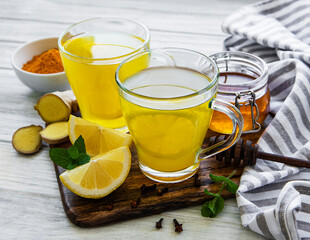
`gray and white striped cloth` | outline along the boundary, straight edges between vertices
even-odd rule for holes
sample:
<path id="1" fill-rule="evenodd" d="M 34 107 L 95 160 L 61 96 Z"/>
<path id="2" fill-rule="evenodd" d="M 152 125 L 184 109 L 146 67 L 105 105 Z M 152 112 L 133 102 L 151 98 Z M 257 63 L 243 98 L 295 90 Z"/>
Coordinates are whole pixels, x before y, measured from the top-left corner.
<path id="1" fill-rule="evenodd" d="M 223 31 L 232 35 L 224 41 L 226 49 L 231 50 L 245 51 L 261 57 L 268 63 L 269 71 L 269 87 L 271 94 L 271 112 L 274 118 L 258 142 L 261 150 L 310 160 L 310 0 L 267 0 L 241 9 L 227 18 L 223 24 Z M 241 216 L 242 225 L 249 229 L 270 239 L 310 239 L 310 169 L 298 168 L 279 163 L 259 159 L 254 167 L 245 167 L 237 194 L 237 200 Z"/>

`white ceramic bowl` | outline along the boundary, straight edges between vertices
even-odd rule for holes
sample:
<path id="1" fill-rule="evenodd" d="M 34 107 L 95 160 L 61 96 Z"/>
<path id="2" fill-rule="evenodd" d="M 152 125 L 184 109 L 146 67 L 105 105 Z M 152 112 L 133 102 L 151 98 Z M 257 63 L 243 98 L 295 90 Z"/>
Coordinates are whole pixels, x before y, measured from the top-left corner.
<path id="1" fill-rule="evenodd" d="M 17 48 L 13 54 L 12 59 L 12 65 L 15 72 L 18 77 L 25 85 L 34 90 L 45 93 L 55 91 L 62 91 L 70 89 L 70 86 L 67 80 L 65 72 L 62 72 L 50 74 L 41 74 L 33 73 L 22 70 L 23 65 L 34 57 L 33 56 L 41 54 L 43 52 L 53 48 L 58 48 L 58 38 L 44 38 L 28 42 Z"/>

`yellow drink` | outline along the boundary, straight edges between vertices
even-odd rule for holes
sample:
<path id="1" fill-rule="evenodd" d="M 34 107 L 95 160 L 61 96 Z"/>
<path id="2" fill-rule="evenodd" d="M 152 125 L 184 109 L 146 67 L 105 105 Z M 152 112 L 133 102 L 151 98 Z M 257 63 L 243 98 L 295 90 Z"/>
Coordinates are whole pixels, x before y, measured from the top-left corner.
<path id="1" fill-rule="evenodd" d="M 142 102 L 135 101 L 129 96 L 121 98 L 123 112 L 126 122 L 137 148 L 140 163 L 155 170 L 165 172 L 175 172 L 192 166 L 194 167 L 199 164 L 196 157 L 202 144 L 207 130 L 209 126 L 213 111 L 209 106 L 209 104 L 213 96 L 207 98 L 206 95 L 199 95 L 188 98 L 181 97 L 194 93 L 207 86 L 211 80 L 203 74 L 190 69 L 174 67 L 156 67 L 142 70 L 138 73 L 131 76 L 124 81 L 123 85 L 134 93 L 147 96 Z"/>
<path id="2" fill-rule="evenodd" d="M 139 51 L 145 40 L 129 34 L 116 32 L 107 32 L 107 33 L 92 35 L 79 35 L 66 41 L 62 44 L 63 48 L 70 54 L 66 54 L 61 51 L 62 58 L 66 74 L 73 91 L 78 101 L 81 112 L 83 118 L 106 127 L 115 128 L 125 127 L 125 122 L 122 115 L 117 87 L 115 81 L 115 72 L 119 64 L 127 57 L 134 52 Z M 131 65 L 133 73 L 137 71 L 146 64 L 143 59 L 137 59 L 135 63 Z"/>

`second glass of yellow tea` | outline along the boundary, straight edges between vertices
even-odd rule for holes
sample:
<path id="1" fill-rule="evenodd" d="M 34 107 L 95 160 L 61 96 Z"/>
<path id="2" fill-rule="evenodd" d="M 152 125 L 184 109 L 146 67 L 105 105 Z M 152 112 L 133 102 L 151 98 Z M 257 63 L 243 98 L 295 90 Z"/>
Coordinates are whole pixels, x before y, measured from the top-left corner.
<path id="1" fill-rule="evenodd" d="M 124 19 L 94 18 L 77 23 L 71 26 L 61 34 L 58 43 L 65 71 L 71 87 L 77 99 L 80 109 L 82 117 L 87 120 L 97 123 L 105 127 L 120 129 L 126 126 L 122 115 L 117 87 L 115 81 L 115 72 L 119 64 L 125 59 L 131 55 L 149 49 L 150 34 L 147 28 L 141 23 L 131 20 Z M 140 58 L 131 66 L 134 73 L 142 67 L 147 64 L 147 58 Z"/>

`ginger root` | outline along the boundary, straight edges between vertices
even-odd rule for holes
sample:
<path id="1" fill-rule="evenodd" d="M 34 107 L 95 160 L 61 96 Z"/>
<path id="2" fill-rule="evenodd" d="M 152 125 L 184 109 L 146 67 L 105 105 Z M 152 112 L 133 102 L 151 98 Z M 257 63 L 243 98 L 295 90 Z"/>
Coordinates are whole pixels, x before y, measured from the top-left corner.
<path id="1" fill-rule="evenodd" d="M 48 125 L 44 130 L 40 131 L 41 138 L 47 143 L 52 145 L 67 142 L 69 141 L 68 124 L 68 122 L 56 122 Z"/>
<path id="2" fill-rule="evenodd" d="M 31 154 L 37 152 L 40 148 L 42 144 L 42 140 L 40 135 L 39 132 L 43 129 L 41 126 L 33 125 L 29 125 L 31 126 L 27 126 L 17 129 L 13 135 L 12 140 L 12 144 L 15 150 L 20 153 L 25 154 Z"/>
<path id="3" fill-rule="evenodd" d="M 57 92 L 48 93 L 42 96 L 38 101 L 34 107 L 34 108 L 45 122 L 48 123 L 63 121 L 67 121 L 69 118 L 71 113 L 77 112 L 79 111 L 79 107 L 78 106 L 77 101 L 71 89 L 66 91 L 62 92 L 55 91 Z"/>

